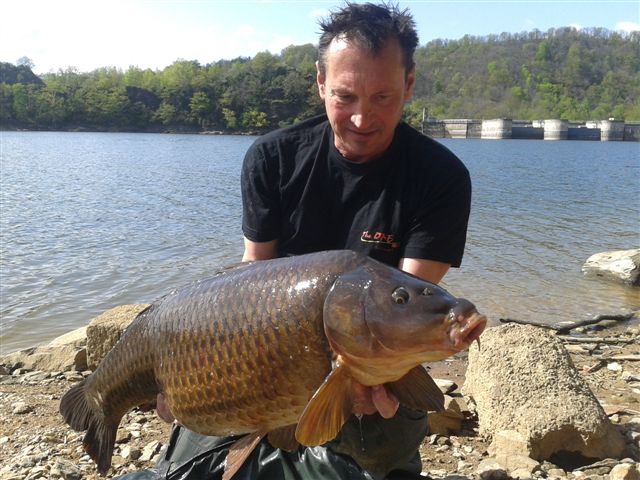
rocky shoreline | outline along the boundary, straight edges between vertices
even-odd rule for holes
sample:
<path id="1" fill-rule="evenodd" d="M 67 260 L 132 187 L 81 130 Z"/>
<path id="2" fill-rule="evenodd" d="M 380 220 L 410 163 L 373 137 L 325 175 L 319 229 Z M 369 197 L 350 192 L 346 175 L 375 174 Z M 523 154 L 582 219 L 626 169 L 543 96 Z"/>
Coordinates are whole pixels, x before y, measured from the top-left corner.
<path id="1" fill-rule="evenodd" d="M 461 393 L 469 361 L 466 353 L 431 365 L 431 373 L 451 400 L 444 420 L 432 426 L 432 434 L 426 438 L 421 449 L 424 476 L 434 479 L 462 480 L 467 479 L 547 478 L 554 479 L 620 479 L 631 480 L 640 478 L 640 338 L 637 323 L 615 322 L 604 329 L 599 325 L 584 329 L 577 342 L 566 341 L 565 346 L 575 367 L 603 408 L 609 420 L 625 439 L 628 455 L 623 458 L 608 458 L 581 464 L 561 459 L 538 461 L 520 456 L 509 457 L 516 463 L 505 465 L 504 456 L 491 445 L 493 439 L 479 433 L 478 410 L 470 399 Z M 73 384 L 88 375 L 89 371 L 61 371 L 31 370 L 16 363 L 10 364 L 5 357 L 0 359 L 0 411 L 2 421 L 0 440 L 0 479 L 8 480 L 65 479 L 99 479 L 95 466 L 82 447 L 82 433 L 74 432 L 63 422 L 58 412 L 59 399 Z M 146 412 L 135 410 L 125 416 L 119 429 L 112 468 L 106 478 L 152 466 L 169 436 L 170 426 L 159 419 L 154 411 Z"/>

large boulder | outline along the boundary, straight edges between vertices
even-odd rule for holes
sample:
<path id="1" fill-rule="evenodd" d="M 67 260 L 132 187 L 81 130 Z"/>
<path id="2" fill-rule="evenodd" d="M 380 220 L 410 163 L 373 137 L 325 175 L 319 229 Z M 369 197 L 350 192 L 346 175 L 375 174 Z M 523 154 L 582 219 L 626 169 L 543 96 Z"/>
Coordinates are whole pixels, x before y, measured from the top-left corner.
<path id="1" fill-rule="evenodd" d="M 87 369 L 86 340 L 86 327 L 82 327 L 56 338 L 46 345 L 32 347 L 8 354 L 0 357 L 0 365 L 5 365 L 11 370 L 17 368 L 23 368 L 28 370 L 51 371 L 83 371 Z"/>
<path id="2" fill-rule="evenodd" d="M 119 339 L 122 333 L 126 328 L 136 317 L 141 312 L 146 309 L 149 305 L 145 304 L 132 304 L 119 306 L 106 311 L 92 320 L 87 327 L 87 363 L 90 370 L 94 370 Z"/>
<path id="3" fill-rule="evenodd" d="M 88 327 L 84 326 L 59 336 L 49 342 L 49 346 L 71 345 L 77 348 L 85 348 L 87 343 L 87 338 L 86 333 Z"/>
<path id="4" fill-rule="evenodd" d="M 599 253 L 595 254 L 588 258 L 582 268 L 583 274 L 598 276 L 612 280 L 619 281 L 631 285 L 640 285 L 640 249 L 632 249 L 630 250 L 612 251 Z"/>
<path id="5" fill-rule="evenodd" d="M 476 404 L 480 434 L 493 438 L 492 453 L 498 456 L 505 443 L 510 445 L 509 455 L 523 455 L 539 461 L 546 460 L 555 454 L 576 453 L 588 458 L 622 458 L 626 448 L 623 436 L 610 422 L 603 409 L 575 367 L 561 341 L 545 329 L 523 325 L 510 324 L 488 329 L 482 334 L 480 347 L 473 345 L 469 352 L 469 361 L 463 392 Z"/>
<path id="6" fill-rule="evenodd" d="M 70 345 L 64 345 L 52 346 L 45 345 L 25 349 L 5 355 L 0 358 L 0 365 L 8 366 L 10 371 L 16 368 L 23 368 L 27 370 L 48 371 L 83 371 L 87 369 L 86 356 L 86 350 L 77 348 Z"/>

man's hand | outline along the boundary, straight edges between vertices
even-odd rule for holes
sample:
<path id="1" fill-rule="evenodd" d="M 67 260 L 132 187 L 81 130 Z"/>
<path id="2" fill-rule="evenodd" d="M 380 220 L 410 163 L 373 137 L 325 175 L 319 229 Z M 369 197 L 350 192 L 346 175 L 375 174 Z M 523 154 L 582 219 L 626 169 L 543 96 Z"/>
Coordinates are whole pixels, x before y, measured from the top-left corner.
<path id="1" fill-rule="evenodd" d="M 399 406 L 398 399 L 382 385 L 378 385 L 370 387 L 365 386 L 357 382 L 352 381 L 351 396 L 353 404 L 353 413 L 357 415 L 369 415 L 378 412 L 384 418 L 390 418 L 394 416 Z"/>

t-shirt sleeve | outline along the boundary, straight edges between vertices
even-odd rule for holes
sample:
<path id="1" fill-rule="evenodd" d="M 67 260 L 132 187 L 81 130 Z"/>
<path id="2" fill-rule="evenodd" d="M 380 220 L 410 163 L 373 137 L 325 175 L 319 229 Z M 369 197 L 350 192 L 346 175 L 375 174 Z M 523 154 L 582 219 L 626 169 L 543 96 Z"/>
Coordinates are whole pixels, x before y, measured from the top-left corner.
<path id="1" fill-rule="evenodd" d="M 246 152 L 241 171 L 241 188 L 243 212 L 242 223 L 243 234 L 247 239 L 257 242 L 264 242 L 277 239 L 280 235 L 280 217 L 279 184 L 277 178 L 277 163 L 272 162 L 259 144 L 255 143 Z"/>
<path id="2" fill-rule="evenodd" d="M 456 156 L 451 156 L 449 167 L 437 175 L 438 183 L 428 185 L 420 198 L 416 199 L 418 204 L 406 235 L 402 257 L 409 258 L 428 259 L 450 264 L 454 267 L 460 267 L 464 251 L 471 203 L 471 182 L 469 172 Z"/>

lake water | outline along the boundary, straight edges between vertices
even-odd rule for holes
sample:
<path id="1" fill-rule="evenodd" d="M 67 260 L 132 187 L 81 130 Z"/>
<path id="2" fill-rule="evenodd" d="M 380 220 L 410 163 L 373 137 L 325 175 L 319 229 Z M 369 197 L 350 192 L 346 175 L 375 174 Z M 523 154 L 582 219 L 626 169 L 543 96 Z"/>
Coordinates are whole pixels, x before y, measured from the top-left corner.
<path id="1" fill-rule="evenodd" d="M 0 298 L 1 316 L 0 349 L 2 353 L 41 343 L 81 326 L 105 310 L 126 303 L 148 303 L 177 286 L 209 276 L 221 266 L 239 261 L 242 253 L 241 212 L 239 177 L 242 158 L 253 137 L 229 136 L 98 133 L 0 132 L 1 147 L 0 174 Z M 582 319 L 597 314 L 616 314 L 640 308 L 640 289 L 583 277 L 580 267 L 593 252 L 640 247 L 640 144 L 618 142 L 441 140 L 464 160 L 472 174 L 474 193 L 467 248 L 461 269 L 453 269 L 442 284 L 448 289 L 471 300 L 494 321 L 503 317 L 552 323 Z"/>

